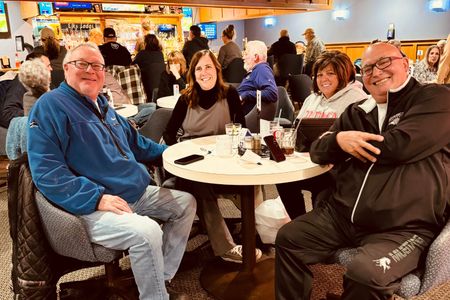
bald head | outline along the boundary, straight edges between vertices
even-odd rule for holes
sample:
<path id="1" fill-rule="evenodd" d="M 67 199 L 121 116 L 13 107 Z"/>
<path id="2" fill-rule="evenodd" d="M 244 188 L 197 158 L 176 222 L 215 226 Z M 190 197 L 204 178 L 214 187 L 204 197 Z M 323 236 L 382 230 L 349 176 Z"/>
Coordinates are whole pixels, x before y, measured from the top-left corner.
<path id="1" fill-rule="evenodd" d="M 398 48 L 393 45 L 385 43 L 376 43 L 369 46 L 364 52 L 362 58 L 362 68 L 364 85 L 373 97 L 378 103 L 385 103 L 387 100 L 387 94 L 389 90 L 396 89 L 403 85 L 408 77 L 409 66 L 408 59 L 402 56 L 402 54 Z"/>

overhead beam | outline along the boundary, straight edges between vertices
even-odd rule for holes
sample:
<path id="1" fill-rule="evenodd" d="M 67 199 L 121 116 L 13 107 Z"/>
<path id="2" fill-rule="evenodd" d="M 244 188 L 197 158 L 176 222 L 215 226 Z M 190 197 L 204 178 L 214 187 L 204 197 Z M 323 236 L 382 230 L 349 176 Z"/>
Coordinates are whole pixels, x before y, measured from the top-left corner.
<path id="1" fill-rule="evenodd" d="M 95 2 L 102 3 L 123 3 L 136 4 L 159 5 L 181 6 L 204 7 L 240 8 L 258 8 L 277 9 L 296 10 L 311 11 L 332 9 L 332 4 L 333 0 L 167 0 L 157 1 L 149 0 L 145 1 L 141 0 L 108 0 L 104 1 L 100 0 Z M 82 0 L 79 2 L 94 2 L 87 0 Z"/>

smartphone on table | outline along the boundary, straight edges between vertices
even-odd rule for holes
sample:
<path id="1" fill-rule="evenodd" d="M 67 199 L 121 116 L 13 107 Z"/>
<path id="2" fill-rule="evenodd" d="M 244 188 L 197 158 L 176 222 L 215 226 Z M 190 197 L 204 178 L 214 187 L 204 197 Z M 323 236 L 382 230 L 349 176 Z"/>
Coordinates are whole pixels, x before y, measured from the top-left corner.
<path id="1" fill-rule="evenodd" d="M 204 159 L 204 157 L 203 155 L 195 154 L 191 154 L 193 155 L 186 156 L 175 160 L 174 162 L 175 164 L 186 165 L 200 160 Z"/>

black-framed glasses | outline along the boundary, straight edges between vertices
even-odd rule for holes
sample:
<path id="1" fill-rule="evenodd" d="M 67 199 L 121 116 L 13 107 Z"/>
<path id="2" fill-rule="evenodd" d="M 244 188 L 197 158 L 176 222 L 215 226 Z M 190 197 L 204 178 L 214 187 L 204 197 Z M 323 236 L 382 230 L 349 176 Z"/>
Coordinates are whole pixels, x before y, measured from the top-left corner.
<path id="1" fill-rule="evenodd" d="M 85 61 L 79 60 L 75 60 L 67 63 L 67 64 L 71 64 L 75 66 L 77 68 L 83 70 L 87 70 L 89 66 L 95 71 L 102 71 L 105 69 L 105 65 L 101 63 L 89 63 Z"/>
<path id="2" fill-rule="evenodd" d="M 366 65 L 361 68 L 362 77 L 363 76 L 371 76 L 373 73 L 373 68 L 376 67 L 380 70 L 384 70 L 392 64 L 392 60 L 401 59 L 404 57 L 400 57 L 392 56 L 390 57 L 383 57 L 379 59 L 373 64 Z"/>

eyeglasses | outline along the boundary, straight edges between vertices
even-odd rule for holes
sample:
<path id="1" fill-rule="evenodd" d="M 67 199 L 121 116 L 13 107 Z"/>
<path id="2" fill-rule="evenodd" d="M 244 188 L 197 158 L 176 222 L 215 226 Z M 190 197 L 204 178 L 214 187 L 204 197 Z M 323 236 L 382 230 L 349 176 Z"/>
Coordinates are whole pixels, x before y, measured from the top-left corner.
<path id="1" fill-rule="evenodd" d="M 390 66 L 392 64 L 392 60 L 401 59 L 404 57 L 397 57 L 393 56 L 391 57 L 383 57 L 379 59 L 373 64 L 367 65 L 362 67 L 361 70 L 362 76 L 371 76 L 373 73 L 373 68 L 376 67 L 380 70 L 383 70 Z"/>
<path id="2" fill-rule="evenodd" d="M 71 61 L 66 64 L 71 64 L 75 66 L 77 68 L 83 70 L 87 70 L 89 66 L 95 71 L 102 71 L 105 69 L 105 65 L 100 63 L 89 63 L 85 61 L 79 60 L 74 60 L 76 61 Z"/>

